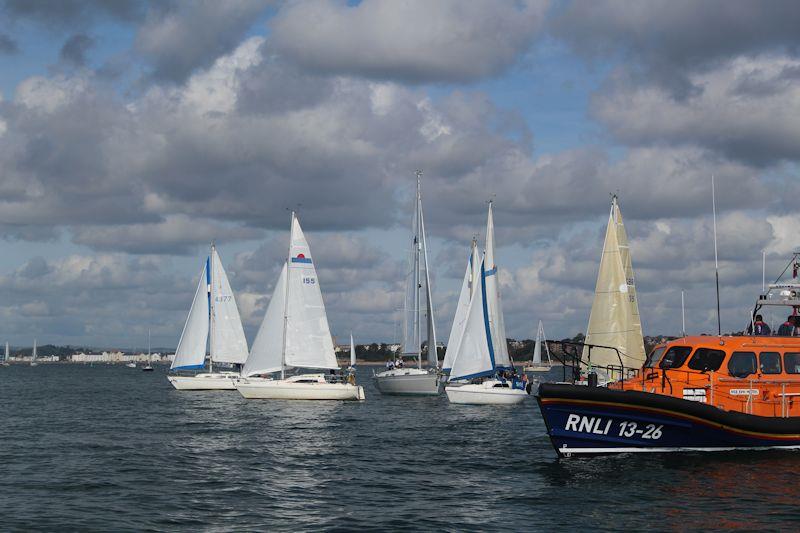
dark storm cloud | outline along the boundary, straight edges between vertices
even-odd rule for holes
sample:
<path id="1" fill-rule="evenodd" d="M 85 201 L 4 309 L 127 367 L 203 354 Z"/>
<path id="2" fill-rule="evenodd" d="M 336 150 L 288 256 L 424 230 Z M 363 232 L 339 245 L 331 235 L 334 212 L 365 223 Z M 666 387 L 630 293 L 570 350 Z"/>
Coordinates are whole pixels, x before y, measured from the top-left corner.
<path id="1" fill-rule="evenodd" d="M 214 0 L 199 0 L 193 2 L 155 3 L 151 4 L 144 22 L 138 29 L 135 47 L 153 66 L 151 74 L 154 79 L 181 83 L 196 69 L 210 66 L 219 57 L 236 47 L 245 33 L 271 2 L 270 0 L 230 0 L 222 2 Z"/>
<path id="2" fill-rule="evenodd" d="M 451 0 L 432 2 L 421 0 L 398 2 L 391 0 L 377 0 L 355 4 L 312 0 L 293 3 L 282 9 L 270 24 L 276 48 L 288 59 L 312 71 L 352 75 L 384 80 L 398 80 L 412 83 L 469 81 L 498 74 L 513 64 L 531 45 L 540 30 L 548 4 L 545 0 L 528 0 L 517 2 L 495 2 L 484 0 L 461 2 Z"/>
<path id="3" fill-rule="evenodd" d="M 94 39 L 84 34 L 76 34 L 68 38 L 62 47 L 60 53 L 60 59 L 62 63 L 68 64 L 74 66 L 85 66 L 86 62 L 86 55 L 88 51 L 94 44 Z"/>
<path id="4" fill-rule="evenodd" d="M 553 21 L 552 28 L 555 35 L 573 46 L 579 53 L 592 58 L 607 59 L 618 54 L 644 67 L 648 79 L 670 89 L 673 96 L 685 98 L 700 88 L 688 79 L 687 73 L 708 68 L 731 57 L 769 52 L 798 54 L 800 42 L 800 3 L 792 0 L 776 0 L 765 3 L 749 0 L 653 0 L 645 2 L 631 2 L 623 0 L 601 0 L 597 1 L 572 1 Z"/>
<path id="5" fill-rule="evenodd" d="M 5 34 L 0 33 L 0 54 L 4 54 L 9 55 L 16 54 L 19 50 L 17 43 L 9 36 Z"/>

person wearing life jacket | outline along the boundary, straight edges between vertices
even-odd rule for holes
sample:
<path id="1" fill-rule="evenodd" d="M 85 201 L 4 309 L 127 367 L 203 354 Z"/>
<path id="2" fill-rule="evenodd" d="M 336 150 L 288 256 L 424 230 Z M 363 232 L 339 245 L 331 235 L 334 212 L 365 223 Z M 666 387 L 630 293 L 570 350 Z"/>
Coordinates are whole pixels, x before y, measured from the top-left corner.
<path id="1" fill-rule="evenodd" d="M 754 321 L 752 325 L 752 334 L 758 336 L 768 336 L 771 334 L 771 330 L 769 326 L 763 320 L 762 315 L 757 314 Z"/>
<path id="2" fill-rule="evenodd" d="M 795 328 L 796 326 L 795 321 L 795 317 L 791 314 L 787 319 L 779 328 L 777 334 L 779 336 L 795 336 Z"/>

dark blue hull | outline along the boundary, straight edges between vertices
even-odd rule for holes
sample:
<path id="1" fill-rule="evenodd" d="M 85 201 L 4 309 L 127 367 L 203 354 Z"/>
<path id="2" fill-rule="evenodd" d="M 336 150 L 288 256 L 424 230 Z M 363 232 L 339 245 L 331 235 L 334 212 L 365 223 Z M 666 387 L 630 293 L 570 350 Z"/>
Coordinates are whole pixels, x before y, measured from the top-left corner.
<path id="1" fill-rule="evenodd" d="M 651 393 L 612 390 L 604 388 L 554 384 L 541 384 L 537 398 L 552 443 L 557 453 L 562 456 L 639 452 L 716 451 L 735 449 L 800 448 L 800 417 L 785 418 L 764 417 L 724 411 L 705 404 Z"/>

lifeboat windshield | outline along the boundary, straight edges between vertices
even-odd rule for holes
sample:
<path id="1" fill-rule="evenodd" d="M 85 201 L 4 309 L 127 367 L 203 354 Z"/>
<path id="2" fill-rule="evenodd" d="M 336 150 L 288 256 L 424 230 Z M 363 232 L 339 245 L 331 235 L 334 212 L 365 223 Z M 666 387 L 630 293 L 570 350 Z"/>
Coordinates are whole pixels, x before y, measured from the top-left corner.
<path id="1" fill-rule="evenodd" d="M 755 373 L 756 373 L 756 357 L 754 352 L 746 351 L 736 351 L 731 356 L 728 362 L 728 371 L 731 376 L 739 378 L 743 378 Z"/>
<path id="2" fill-rule="evenodd" d="M 672 346 L 666 353 L 658 366 L 663 369 L 667 369 L 678 368 L 682 366 L 688 357 L 692 350 L 692 348 L 688 346 Z"/>
<path id="3" fill-rule="evenodd" d="M 722 364 L 726 355 L 724 351 L 707 348 L 698 348 L 688 363 L 688 368 L 704 372 L 718 370 Z"/>
<path id="4" fill-rule="evenodd" d="M 644 368 L 655 368 L 660 360 L 665 350 L 665 346 L 656 346 L 650 353 L 645 363 Z"/>

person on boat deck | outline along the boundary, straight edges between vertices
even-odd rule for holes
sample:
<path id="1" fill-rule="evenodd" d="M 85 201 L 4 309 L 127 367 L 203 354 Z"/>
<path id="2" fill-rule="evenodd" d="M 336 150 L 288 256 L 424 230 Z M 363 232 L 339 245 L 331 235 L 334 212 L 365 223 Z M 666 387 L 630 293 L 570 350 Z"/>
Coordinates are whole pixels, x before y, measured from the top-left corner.
<path id="1" fill-rule="evenodd" d="M 779 328 L 777 332 L 777 336 L 795 336 L 796 328 L 795 315 L 790 315 L 787 319 Z"/>
<path id="2" fill-rule="evenodd" d="M 757 314 L 751 328 L 748 328 L 748 333 L 751 333 L 757 336 L 768 336 L 771 334 L 771 330 L 769 326 L 763 320 L 763 315 Z"/>
<path id="3" fill-rule="evenodd" d="M 391 370 L 394 369 L 395 364 L 394 361 L 391 360 L 386 362 L 386 366 L 387 370 Z"/>
<path id="4" fill-rule="evenodd" d="M 395 364 L 395 367 L 398 368 L 403 368 L 404 363 L 403 362 L 402 358 L 398 358 Z"/>

